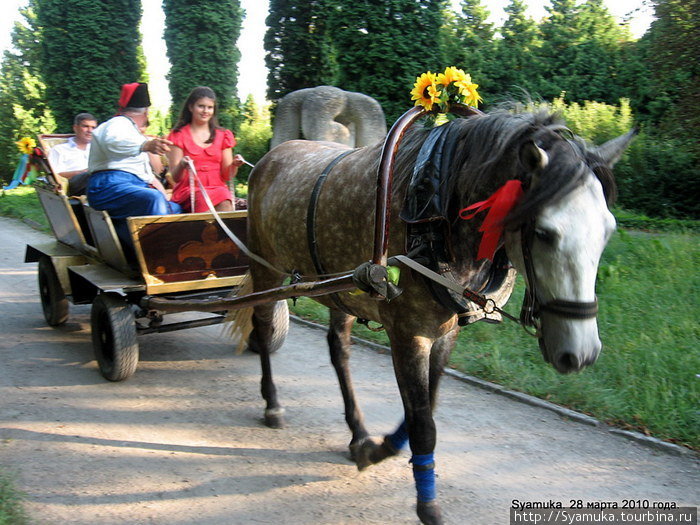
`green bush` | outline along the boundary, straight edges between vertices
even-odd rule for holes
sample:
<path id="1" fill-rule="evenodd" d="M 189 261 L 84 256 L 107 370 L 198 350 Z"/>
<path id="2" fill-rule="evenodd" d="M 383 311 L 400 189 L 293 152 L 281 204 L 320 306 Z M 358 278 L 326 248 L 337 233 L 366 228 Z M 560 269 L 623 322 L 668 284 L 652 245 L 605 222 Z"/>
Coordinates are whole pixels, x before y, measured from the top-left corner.
<path id="1" fill-rule="evenodd" d="M 690 138 L 686 141 L 671 138 L 655 130 L 643 130 L 634 140 L 614 169 L 619 188 L 618 205 L 626 209 L 653 217 L 676 219 L 698 219 L 700 215 L 700 204 L 696 196 L 700 194 L 700 159 L 693 148 Z M 571 131 L 597 144 L 601 143 L 628 132 L 635 124 L 628 99 L 621 99 L 619 106 L 587 101 L 582 104 L 576 103 L 567 104 L 563 95 L 548 106 L 562 113 Z"/>
<path id="2" fill-rule="evenodd" d="M 628 152 L 616 166 L 615 171 L 619 187 L 619 204 L 626 209 L 637 211 L 653 217 L 687 219 L 700 219 L 700 203 L 697 197 L 700 193 L 700 158 L 692 152 L 691 147 L 682 141 L 643 131 L 631 145 Z"/>
<path id="3" fill-rule="evenodd" d="M 236 138 L 237 144 L 233 152 L 241 155 L 250 163 L 255 164 L 269 149 L 270 140 L 272 136 L 272 130 L 270 120 L 269 107 L 260 108 L 249 100 L 244 109 L 245 115 L 245 119 L 241 124 L 236 134 Z M 242 183 L 247 183 L 251 168 L 244 164 L 238 171 L 236 179 Z"/>

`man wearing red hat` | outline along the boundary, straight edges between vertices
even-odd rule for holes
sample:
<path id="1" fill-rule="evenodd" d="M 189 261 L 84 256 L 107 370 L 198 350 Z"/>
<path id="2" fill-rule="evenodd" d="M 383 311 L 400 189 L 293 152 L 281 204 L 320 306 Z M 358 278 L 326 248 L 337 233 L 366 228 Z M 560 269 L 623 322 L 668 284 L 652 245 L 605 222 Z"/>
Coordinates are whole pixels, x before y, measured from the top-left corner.
<path id="1" fill-rule="evenodd" d="M 123 244 L 131 246 L 131 239 L 126 223 L 126 216 L 163 215 L 181 212 L 179 205 L 169 202 L 163 186 L 151 170 L 148 153 L 159 155 L 166 153 L 172 143 L 164 138 L 149 139 L 140 132 L 148 126 L 148 111 L 150 100 L 147 84 L 143 83 L 123 84 L 119 101 L 119 113 L 96 128 L 93 133 L 88 168 L 90 175 L 87 192 L 88 203 L 95 209 L 107 211 L 114 220 L 115 228 Z"/>

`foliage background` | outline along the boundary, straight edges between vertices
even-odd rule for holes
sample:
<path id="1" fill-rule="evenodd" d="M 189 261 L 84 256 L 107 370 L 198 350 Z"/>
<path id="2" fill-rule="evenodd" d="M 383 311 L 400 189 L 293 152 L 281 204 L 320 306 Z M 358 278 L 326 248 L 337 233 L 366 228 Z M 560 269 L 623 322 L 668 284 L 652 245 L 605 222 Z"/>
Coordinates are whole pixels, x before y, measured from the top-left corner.
<path id="1" fill-rule="evenodd" d="M 240 54 L 236 46 L 243 14 L 238 0 L 163 0 L 166 23 L 165 38 L 172 67 L 168 78 L 173 101 L 170 115 L 157 115 L 151 133 L 166 133 L 189 90 L 196 85 L 212 86 L 220 98 L 221 122 L 239 136 L 239 149 L 254 162 L 267 150 L 270 123 L 276 100 L 291 91 L 324 83 L 368 94 L 381 102 L 389 124 L 409 107 L 408 93 L 416 76 L 427 69 L 437 71 L 450 64 L 468 71 L 479 85 L 486 110 L 508 99 L 552 102 L 578 123 L 582 135 L 595 141 L 610 138 L 611 130 L 622 131 L 620 123 L 639 126 L 641 133 L 616 170 L 622 207 L 654 217 L 678 219 L 699 218 L 700 179 L 700 0 L 652 0 L 657 18 L 643 37 L 635 41 L 624 24 L 618 25 L 601 0 L 551 0 L 546 17 L 536 22 L 526 15 L 527 0 L 510 0 L 505 9 L 507 17 L 501 28 L 489 22 L 489 11 L 481 0 L 462 0 L 455 12 L 447 0 L 348 0 L 270 1 L 265 44 L 269 72 L 267 92 L 273 111 L 257 108 L 250 119 L 252 101 L 239 101 L 236 90 Z M 141 0 L 30 0 L 12 34 L 13 49 L 4 53 L 0 70 L 0 178 L 6 183 L 11 177 L 19 155 L 13 142 L 26 135 L 68 130 L 74 113 L 90 110 L 101 119 L 112 114 L 121 82 L 146 79 L 139 31 Z M 240 169 L 239 182 L 245 182 L 249 169 Z M 625 117 L 616 122 L 615 112 Z"/>
<path id="2" fill-rule="evenodd" d="M 90 0 L 34 0 L 41 45 L 40 72 L 46 86 L 45 99 L 56 121 L 57 130 L 70 133 L 74 115 L 86 111 L 94 114 L 100 121 L 115 113 L 121 84 L 145 80 L 145 64 L 140 47 L 141 36 L 138 29 L 141 18 L 141 0 L 112 0 L 101 2 Z"/>
<path id="3" fill-rule="evenodd" d="M 200 0 L 196 2 L 189 0 L 163 0 L 163 9 L 165 13 L 165 31 L 164 36 L 171 65 L 168 79 L 173 105 L 171 111 L 172 121 L 176 122 L 181 107 L 192 88 L 199 86 L 209 86 L 217 93 L 220 123 L 227 128 L 235 127 L 239 103 L 237 98 L 238 64 L 241 56 L 236 44 L 240 34 L 243 13 L 238 0 Z"/>

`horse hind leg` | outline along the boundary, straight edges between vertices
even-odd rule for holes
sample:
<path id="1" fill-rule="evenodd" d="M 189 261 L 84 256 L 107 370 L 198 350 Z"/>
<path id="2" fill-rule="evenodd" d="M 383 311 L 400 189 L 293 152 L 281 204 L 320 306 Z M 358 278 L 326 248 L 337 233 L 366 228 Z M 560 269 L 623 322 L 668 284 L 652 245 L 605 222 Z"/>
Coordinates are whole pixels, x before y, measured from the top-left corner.
<path id="1" fill-rule="evenodd" d="M 277 392 L 273 379 L 270 357 L 273 341 L 276 337 L 274 320 L 275 312 L 275 303 L 268 303 L 255 307 L 252 320 L 253 328 L 249 338 L 248 347 L 253 353 L 258 353 L 260 357 L 262 373 L 261 384 L 261 392 L 266 404 L 264 415 L 264 421 L 267 426 L 273 428 L 281 428 L 285 427 L 284 408 L 278 403 Z"/>

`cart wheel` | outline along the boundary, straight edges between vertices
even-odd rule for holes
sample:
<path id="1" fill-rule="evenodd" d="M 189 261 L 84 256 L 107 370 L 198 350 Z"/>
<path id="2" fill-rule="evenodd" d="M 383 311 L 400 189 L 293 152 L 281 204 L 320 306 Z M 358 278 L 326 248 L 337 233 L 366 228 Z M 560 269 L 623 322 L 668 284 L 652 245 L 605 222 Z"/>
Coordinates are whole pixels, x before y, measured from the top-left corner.
<path id="1" fill-rule="evenodd" d="M 270 353 L 276 352 L 283 344 L 285 342 L 289 327 L 289 315 L 288 304 L 286 300 L 282 300 L 275 303 L 273 315 L 273 337 L 270 348 Z"/>
<path id="2" fill-rule="evenodd" d="M 272 322 L 273 332 L 273 337 L 270 346 L 269 354 L 276 352 L 283 344 L 287 335 L 289 327 L 289 314 L 288 305 L 286 300 L 277 301 L 274 306 Z M 254 353 L 259 353 L 255 345 L 249 345 L 247 349 Z"/>
<path id="3" fill-rule="evenodd" d="M 102 376 L 111 381 L 121 381 L 126 379 L 134 373 L 138 363 L 139 355 L 134 314 L 130 309 L 128 305 L 121 297 L 108 294 L 98 294 L 92 303 L 91 318 L 92 340 L 95 354 Z"/>
<path id="4" fill-rule="evenodd" d="M 50 257 L 43 255 L 39 258 L 38 265 L 38 285 L 44 317 L 48 325 L 53 326 L 58 326 L 63 324 L 68 320 L 69 306 L 68 300 L 61 285 Z"/>

